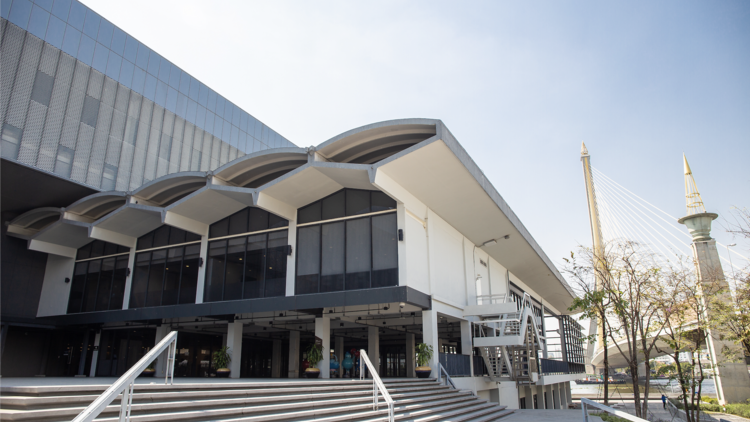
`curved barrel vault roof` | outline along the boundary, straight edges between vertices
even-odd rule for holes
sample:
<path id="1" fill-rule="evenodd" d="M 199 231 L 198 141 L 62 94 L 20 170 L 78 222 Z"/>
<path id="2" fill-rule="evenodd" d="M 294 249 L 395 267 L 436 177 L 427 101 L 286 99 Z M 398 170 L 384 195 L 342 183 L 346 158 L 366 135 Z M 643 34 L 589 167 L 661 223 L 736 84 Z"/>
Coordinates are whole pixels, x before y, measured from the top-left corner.
<path id="1" fill-rule="evenodd" d="M 270 149 L 241 157 L 211 172 L 184 172 L 167 175 L 146 184 L 131 193 L 121 192 L 97 193 L 81 199 L 66 209 L 62 219 L 58 209 L 33 210 L 15 219 L 8 233 L 32 241 L 40 236 L 67 249 L 80 244 L 78 228 L 75 239 L 43 234 L 53 226 L 70 225 L 87 228 L 89 237 L 133 247 L 137 238 L 164 223 L 202 235 L 207 234 L 209 225 L 247 206 L 256 206 L 291 220 L 295 219 L 297 208 L 345 187 L 381 190 L 404 204 L 409 211 L 420 218 L 427 218 L 430 209 L 535 291 L 545 291 L 545 301 L 564 314 L 574 294 L 558 271 L 515 214 L 442 122 L 436 119 L 402 119 L 375 123 L 347 131 L 314 147 Z M 65 226 L 65 230 L 51 229 L 57 234 L 75 229 Z M 494 246 L 483 246 L 488 240 L 498 240 Z M 37 229 L 46 224 L 44 231 Z"/>

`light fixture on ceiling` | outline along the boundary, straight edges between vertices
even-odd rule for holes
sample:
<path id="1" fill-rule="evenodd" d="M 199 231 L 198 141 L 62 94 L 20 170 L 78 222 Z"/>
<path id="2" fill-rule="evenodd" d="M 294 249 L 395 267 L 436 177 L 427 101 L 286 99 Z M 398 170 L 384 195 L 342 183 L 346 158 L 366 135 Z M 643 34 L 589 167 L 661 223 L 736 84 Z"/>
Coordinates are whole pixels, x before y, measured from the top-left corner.
<path id="1" fill-rule="evenodd" d="M 492 246 L 497 244 L 497 242 L 494 238 L 483 243 L 483 246 Z"/>

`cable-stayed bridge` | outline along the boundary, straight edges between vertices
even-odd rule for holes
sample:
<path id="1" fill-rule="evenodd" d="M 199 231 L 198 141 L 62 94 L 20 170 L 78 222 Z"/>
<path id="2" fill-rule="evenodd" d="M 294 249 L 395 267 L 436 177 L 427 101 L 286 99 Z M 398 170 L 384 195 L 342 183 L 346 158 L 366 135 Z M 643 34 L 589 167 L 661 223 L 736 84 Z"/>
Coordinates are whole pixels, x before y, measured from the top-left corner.
<path id="1" fill-rule="evenodd" d="M 712 221 L 718 218 L 718 214 L 706 211 L 687 159 L 683 155 L 687 215 L 677 219 L 636 194 L 591 165 L 591 159 L 586 146 L 582 144 L 581 154 L 595 257 L 605 257 L 605 250 L 610 243 L 625 241 L 638 243 L 639 247 L 651 252 L 658 265 L 674 260 L 693 260 L 697 276 L 704 288 L 716 292 L 735 286 L 726 280 L 735 280 L 735 274 L 746 274 L 750 259 L 725 245 L 719 243 L 710 236 Z M 713 334 L 711 329 L 707 329 L 705 345 L 708 350 L 715 375 L 714 379 L 718 398 L 721 403 L 745 402 L 750 396 L 750 375 L 746 363 L 734 361 L 729 350 L 737 348 L 736 344 Z M 603 332 L 597 321 L 591 320 L 590 335 L 597 334 L 594 347 L 589 347 L 587 354 L 588 362 L 595 367 L 596 372 L 600 372 L 603 358 L 602 341 Z M 608 349 L 611 367 L 626 366 L 626 360 L 615 343 L 610 341 Z M 682 326 L 686 330 L 702 329 L 693 322 Z M 603 283 L 597 278 L 595 288 L 600 289 Z M 662 342 L 660 348 L 666 352 L 667 346 Z"/>

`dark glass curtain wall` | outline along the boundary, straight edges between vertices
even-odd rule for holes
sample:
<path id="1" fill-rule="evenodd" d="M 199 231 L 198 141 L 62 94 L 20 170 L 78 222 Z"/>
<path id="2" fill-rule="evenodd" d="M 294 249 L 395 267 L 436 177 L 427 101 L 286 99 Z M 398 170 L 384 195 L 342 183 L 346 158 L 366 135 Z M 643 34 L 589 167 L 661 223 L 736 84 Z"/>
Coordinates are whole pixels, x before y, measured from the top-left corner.
<path id="1" fill-rule="evenodd" d="M 304 294 L 394 286 L 398 285 L 397 230 L 396 212 L 368 215 L 358 218 L 306 226 L 298 228 L 297 241 L 296 294 Z M 300 223 L 324 220 L 385 211 L 396 208 L 396 202 L 380 192 L 345 189 L 299 210 Z"/>
<path id="2" fill-rule="evenodd" d="M 75 313 L 122 309 L 125 281 L 127 274 L 128 254 L 129 248 L 101 241 L 94 241 L 78 250 L 72 283 L 69 298 L 67 313 Z M 91 258 L 103 257 L 99 259 L 91 259 Z"/>
<path id="3" fill-rule="evenodd" d="M 129 308 L 136 308 L 195 303 L 198 272 L 200 261 L 200 236 L 172 227 L 165 225 L 139 238 L 136 250 L 153 249 L 136 254 Z M 179 245 L 174 247 L 169 245 Z"/>
<path id="4" fill-rule="evenodd" d="M 289 253 L 288 240 L 288 230 L 267 231 L 288 226 L 288 221 L 282 218 L 258 208 L 249 207 L 211 225 L 209 231 L 209 238 L 233 237 L 210 241 L 209 245 L 204 296 L 204 302 L 284 296 L 286 289 L 286 275 L 287 257 Z"/>

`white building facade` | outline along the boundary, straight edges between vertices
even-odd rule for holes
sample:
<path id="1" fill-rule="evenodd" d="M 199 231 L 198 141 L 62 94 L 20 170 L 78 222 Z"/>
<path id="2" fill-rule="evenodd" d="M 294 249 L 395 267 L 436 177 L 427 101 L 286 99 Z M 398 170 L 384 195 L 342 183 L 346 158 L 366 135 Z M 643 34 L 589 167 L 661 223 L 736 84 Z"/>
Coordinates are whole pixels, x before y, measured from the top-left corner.
<path id="1" fill-rule="evenodd" d="M 342 361 L 347 352 L 364 349 L 384 377 L 415 377 L 414 345 L 424 342 L 435 350 L 430 366 L 436 378 L 443 367 L 459 387 L 473 390 L 480 396 L 512 408 L 566 408 L 570 400 L 569 381 L 584 371 L 580 326 L 566 314 L 574 294 L 531 235 L 440 120 L 408 119 L 377 123 L 348 131 L 315 147 L 270 149 L 242 156 L 211 172 L 179 172 L 158 178 L 130 192 L 97 192 L 63 208 L 38 208 L 15 218 L 6 233 L 27 240 L 29 249 L 48 254 L 36 320 L 55 327 L 74 327 L 83 331 L 83 345 L 75 372 L 91 376 L 119 376 L 151 346 L 171 330 L 179 331 L 177 376 L 213 376 L 209 354 L 226 345 L 232 350 L 231 377 L 299 377 L 305 366 L 305 349 L 318 338 L 326 352 L 319 366 L 324 377 L 348 375 L 341 370 L 329 371 L 331 360 Z"/>

